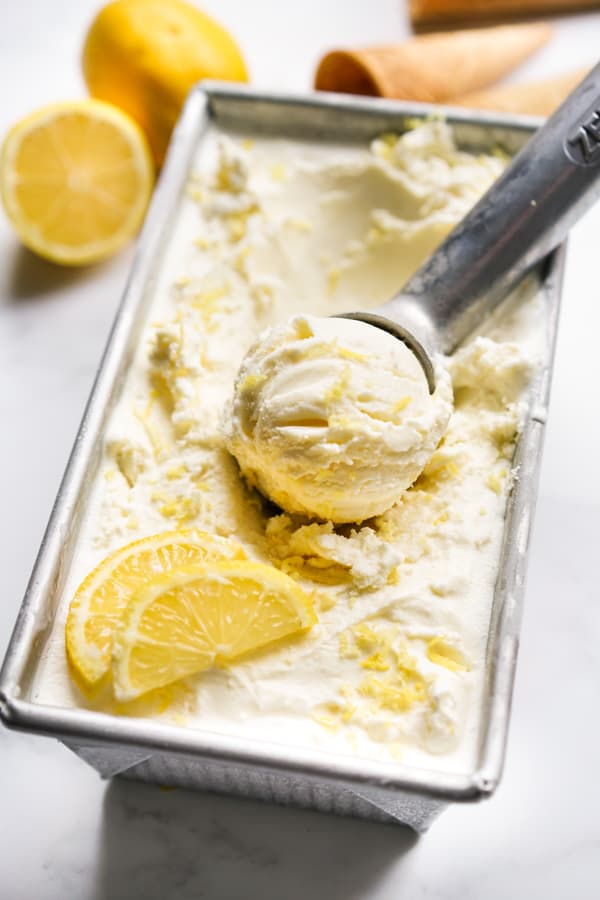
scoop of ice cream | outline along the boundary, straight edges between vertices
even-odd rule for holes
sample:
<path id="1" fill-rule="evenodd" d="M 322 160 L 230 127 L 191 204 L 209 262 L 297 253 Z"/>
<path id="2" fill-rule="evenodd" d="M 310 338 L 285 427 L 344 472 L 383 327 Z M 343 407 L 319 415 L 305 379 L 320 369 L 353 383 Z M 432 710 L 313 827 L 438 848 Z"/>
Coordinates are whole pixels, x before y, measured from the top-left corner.
<path id="1" fill-rule="evenodd" d="M 297 315 L 286 323 L 265 331 L 250 349 L 240 367 L 225 424 L 227 445 L 248 481 L 288 512 L 305 514 L 340 523 L 360 521 L 386 511 L 416 479 L 443 436 L 452 408 L 451 381 L 443 366 L 437 365 L 435 394 L 430 394 L 424 373 L 415 355 L 400 341 L 379 328 L 354 320 Z"/>

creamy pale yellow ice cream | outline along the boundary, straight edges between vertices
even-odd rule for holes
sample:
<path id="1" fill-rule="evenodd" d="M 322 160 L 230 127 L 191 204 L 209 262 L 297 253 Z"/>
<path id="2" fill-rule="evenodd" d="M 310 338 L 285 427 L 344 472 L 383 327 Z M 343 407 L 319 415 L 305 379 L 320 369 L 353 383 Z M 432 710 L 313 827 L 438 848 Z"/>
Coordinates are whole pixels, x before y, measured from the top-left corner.
<path id="1" fill-rule="evenodd" d="M 545 343 L 544 306 L 533 290 L 521 292 L 448 362 L 455 402 L 445 435 L 420 476 L 389 510 L 360 524 L 344 525 L 283 512 L 247 485 L 227 448 L 222 424 L 242 358 L 265 328 L 379 305 L 394 293 L 500 173 L 502 159 L 458 151 L 444 122 L 429 122 L 400 137 L 388 136 L 365 147 L 234 136 L 212 131 L 199 149 L 192 176 L 148 299 L 148 312 L 118 404 L 110 414 L 95 483 L 61 593 L 60 603 L 32 690 L 34 701 L 56 705 L 115 710 L 111 696 L 84 697 L 68 676 L 64 645 L 64 625 L 70 600 L 82 579 L 110 552 L 140 537 L 175 528 L 195 527 L 239 541 L 250 559 L 268 563 L 291 575 L 313 598 L 319 621 L 304 637 L 185 681 L 156 700 L 118 708 L 119 713 L 156 716 L 184 727 L 453 771 L 468 771 L 477 753 L 484 688 L 486 645 L 516 436 L 527 407 L 527 391 Z M 335 395 L 346 373 L 341 361 L 327 382 Z M 400 405 L 412 390 L 394 383 L 390 398 Z M 382 413 L 381 399 L 365 402 L 365 410 Z M 386 429 L 385 416 L 371 427 Z M 350 380 L 363 370 L 350 368 Z"/>
<path id="2" fill-rule="evenodd" d="M 421 363 L 404 343 L 381 329 L 352 319 L 299 316 L 262 334 L 243 359 L 225 424 L 228 445 L 247 479 L 287 512 L 316 516 L 337 523 L 358 522 L 387 511 L 418 477 L 444 434 L 452 408 L 452 392 L 449 375 L 439 363 L 436 390 L 431 396 Z"/>

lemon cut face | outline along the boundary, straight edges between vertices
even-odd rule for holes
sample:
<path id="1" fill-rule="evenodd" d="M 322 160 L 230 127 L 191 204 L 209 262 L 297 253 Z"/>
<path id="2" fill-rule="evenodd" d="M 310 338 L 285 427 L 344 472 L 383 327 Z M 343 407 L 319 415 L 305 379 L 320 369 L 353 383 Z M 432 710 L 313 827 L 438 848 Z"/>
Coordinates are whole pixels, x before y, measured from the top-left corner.
<path id="1" fill-rule="evenodd" d="M 106 557 L 86 578 L 79 587 L 70 605 L 65 632 L 67 656 L 75 674 L 85 687 L 92 688 L 109 673 L 115 628 L 132 596 L 142 588 L 153 583 L 157 579 L 181 568 L 218 559 L 245 559 L 245 554 L 241 546 L 231 540 L 208 534 L 198 529 L 187 529 L 157 534 L 129 544 Z"/>
<path id="2" fill-rule="evenodd" d="M 40 256 L 61 264 L 78 265 L 95 262 L 109 256 L 124 245 L 139 229 L 148 205 L 154 181 L 154 169 L 147 141 L 138 125 L 124 113 L 108 104 L 93 99 L 55 104 L 39 110 L 16 124 L 5 138 L 0 158 L 0 190 L 7 215 L 24 244 Z"/>
<path id="3" fill-rule="evenodd" d="M 115 632 L 113 651 L 113 684 L 115 695 L 121 701 L 131 700 L 150 690 L 167 685 L 183 677 L 201 672 L 216 664 L 229 662 L 247 653 L 307 629 L 317 621 L 310 598 L 290 577 L 268 565 L 240 560 L 226 560 L 180 570 L 157 580 L 136 594 L 127 606 Z"/>

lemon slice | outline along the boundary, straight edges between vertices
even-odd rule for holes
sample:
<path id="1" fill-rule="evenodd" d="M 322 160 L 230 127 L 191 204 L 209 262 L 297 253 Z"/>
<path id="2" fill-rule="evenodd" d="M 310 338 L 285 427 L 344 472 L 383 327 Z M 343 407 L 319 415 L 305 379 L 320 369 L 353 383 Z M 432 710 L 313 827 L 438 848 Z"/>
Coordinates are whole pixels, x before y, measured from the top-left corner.
<path id="1" fill-rule="evenodd" d="M 157 534 L 132 543 L 110 554 L 86 578 L 79 587 L 70 605 L 65 631 L 67 656 L 75 673 L 86 687 L 92 687 L 110 671 L 113 636 L 116 625 L 133 594 L 141 588 L 154 582 L 156 578 L 183 567 L 213 559 L 232 558 L 245 559 L 245 554 L 241 546 L 230 540 L 211 535 L 197 529 L 188 529 Z"/>
<path id="2" fill-rule="evenodd" d="M 0 158 L 0 190 L 7 214 L 24 244 L 38 254 L 54 262 L 70 265 L 78 265 L 97 261 L 112 254 L 132 237 L 141 225 L 152 191 L 154 172 L 147 141 L 136 122 L 110 104 L 95 100 L 85 100 L 55 104 L 38 110 L 15 125 L 5 138 Z"/>
<path id="3" fill-rule="evenodd" d="M 113 685 L 117 700 L 130 700 L 152 689 L 165 686 L 185 676 L 198 673 L 217 663 L 228 662 L 246 653 L 308 628 L 316 622 L 311 600 L 290 577 L 269 565 L 245 561 L 231 560 L 183 569 L 163 578 L 141 590 L 128 605 L 116 629 L 113 650 Z"/>

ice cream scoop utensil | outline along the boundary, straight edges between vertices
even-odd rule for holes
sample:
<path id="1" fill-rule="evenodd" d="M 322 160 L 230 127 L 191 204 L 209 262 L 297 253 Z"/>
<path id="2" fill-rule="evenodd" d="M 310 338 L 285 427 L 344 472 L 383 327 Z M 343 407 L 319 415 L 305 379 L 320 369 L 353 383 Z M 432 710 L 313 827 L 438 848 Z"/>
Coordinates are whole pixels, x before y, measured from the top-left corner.
<path id="1" fill-rule="evenodd" d="M 377 309 L 347 315 L 388 330 L 409 345 L 423 366 L 432 393 L 436 386 L 431 354 L 436 352 L 451 353 L 498 304 L 532 266 L 563 241 L 570 229 L 600 196 L 600 67 L 599 63 L 515 157 L 497 181 L 397 295 Z"/>

